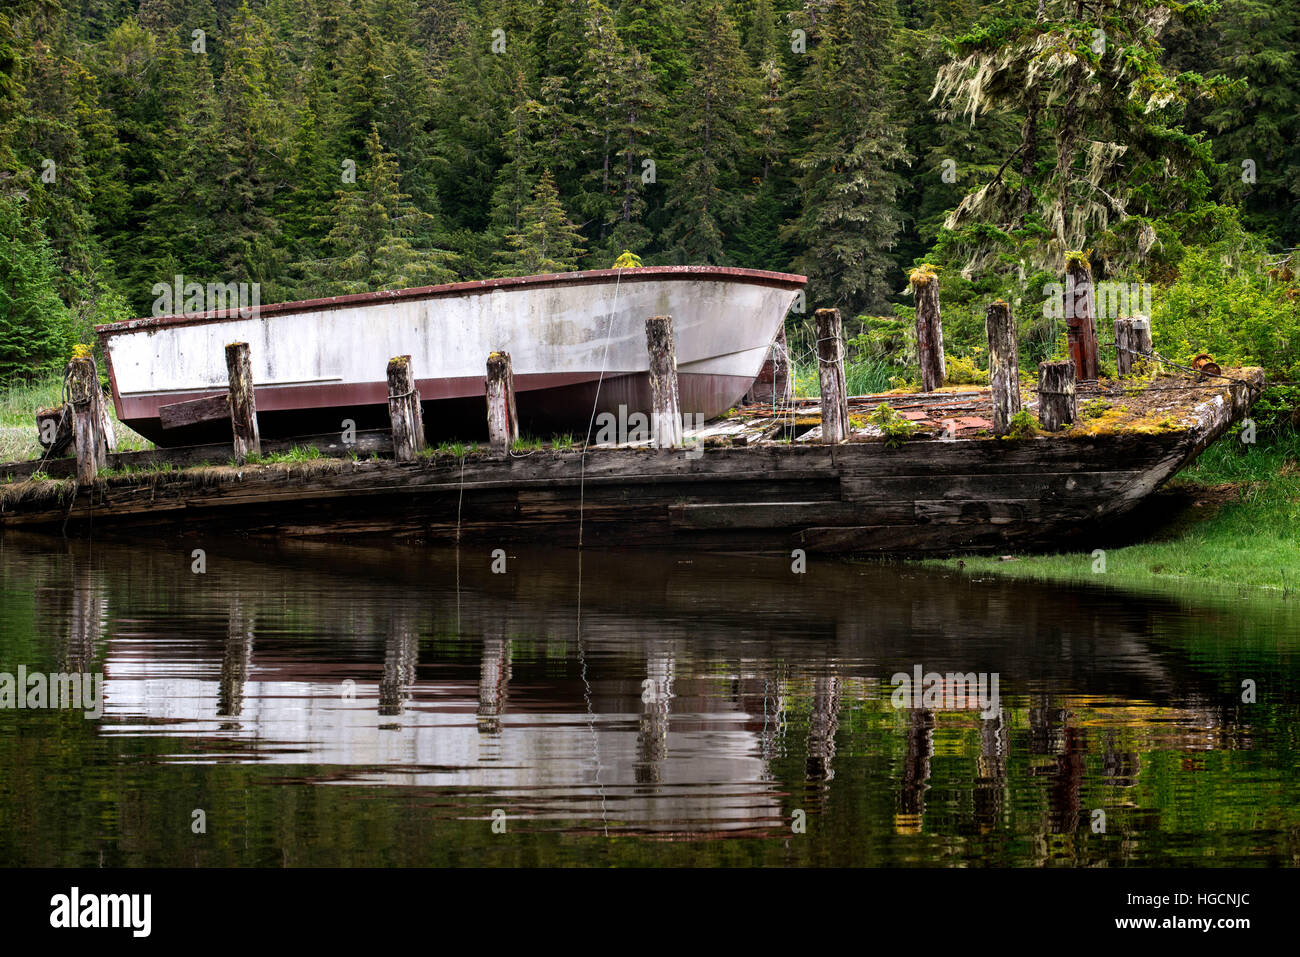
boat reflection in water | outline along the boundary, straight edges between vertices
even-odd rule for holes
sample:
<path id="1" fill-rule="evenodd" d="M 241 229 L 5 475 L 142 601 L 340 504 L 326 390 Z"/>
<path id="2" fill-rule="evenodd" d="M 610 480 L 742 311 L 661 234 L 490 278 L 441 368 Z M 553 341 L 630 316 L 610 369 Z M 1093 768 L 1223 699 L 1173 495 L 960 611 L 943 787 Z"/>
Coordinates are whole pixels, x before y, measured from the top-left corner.
<path id="1" fill-rule="evenodd" d="M 635 834 L 686 841 L 715 837 L 777 838 L 775 854 L 804 825 L 820 832 L 823 860 L 845 863 L 1144 859 L 1188 838 L 1168 789 L 1190 774 L 1223 819 L 1224 858 L 1280 855 L 1295 790 L 1275 736 L 1295 716 L 1296 660 L 1259 643 L 1272 625 L 1225 617 L 1210 626 L 1237 642 L 1206 649 L 1184 605 L 1165 600 L 1099 599 L 1097 592 L 967 580 L 894 566 L 821 563 L 796 576 L 782 560 L 636 553 L 512 551 L 499 575 L 488 550 L 418 550 L 207 542 L 205 575 L 190 572 L 191 543 L 147 550 L 94 543 L 53 550 L 40 539 L 8 539 L 5 587 L 43 580 L 65 667 L 102 661 L 108 701 L 96 734 L 127 754 L 134 739 L 159 740 L 163 766 L 255 766 L 274 787 L 340 785 L 365 788 L 370 801 L 416 796 L 438 819 L 483 822 L 503 810 L 512 833 Z M 894 675 L 918 668 L 944 676 L 941 707 L 894 707 Z M 1224 676 L 1240 664 L 1270 690 L 1254 712 L 1240 706 Z M 952 679 L 959 674 L 997 675 L 1001 697 L 991 708 Z M 1223 756 L 1242 749 L 1265 752 L 1247 769 L 1219 776 Z M 1250 818 L 1248 808 L 1261 792 L 1273 794 L 1271 816 Z M 1113 840 L 1090 829 L 1098 808 L 1105 810 Z"/>

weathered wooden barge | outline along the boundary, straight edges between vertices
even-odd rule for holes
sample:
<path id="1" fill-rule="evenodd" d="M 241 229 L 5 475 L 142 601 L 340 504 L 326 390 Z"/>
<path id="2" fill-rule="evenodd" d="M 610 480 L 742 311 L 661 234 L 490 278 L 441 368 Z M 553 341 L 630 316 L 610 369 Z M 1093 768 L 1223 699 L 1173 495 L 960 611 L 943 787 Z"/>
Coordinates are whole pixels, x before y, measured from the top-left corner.
<path id="1" fill-rule="evenodd" d="M 1264 386 L 1261 369 L 1220 370 L 1203 355 L 1200 369 L 1184 369 L 1155 355 L 1145 316 L 1115 321 L 1116 379 L 1100 382 L 1091 287 L 1067 306 L 1070 359 L 1039 364 L 1036 388 L 1020 379 L 1015 323 L 1008 302 L 989 303 L 986 318 L 990 365 L 988 389 L 947 389 L 936 275 L 925 265 L 912 272 L 922 392 L 851 398 L 846 394 L 843 333 L 838 309 L 816 310 L 816 344 L 820 400 L 794 400 L 786 386 L 762 377 L 733 391 L 767 399 L 708 425 L 684 420 L 672 315 L 644 318 L 644 391 L 633 404 L 634 427 L 621 400 L 617 428 L 593 434 L 597 411 L 626 393 L 605 396 L 597 377 L 589 427 L 578 442 L 521 444 L 511 355 L 501 350 L 487 354 L 483 391 L 489 447 L 429 449 L 421 384 L 411 355 L 394 355 L 385 369 L 389 430 L 358 432 L 351 421 L 339 433 L 299 440 L 299 453 L 275 460 L 291 443 L 261 442 L 258 389 L 249 342 L 225 344 L 226 394 L 188 400 L 195 421 L 224 425 L 233 444 L 111 455 L 95 359 L 86 353 L 69 362 L 66 405 L 38 416 L 50 450 L 70 441 L 77 458 L 0 468 L 0 528 L 53 529 L 80 534 L 237 530 L 260 535 L 486 543 L 541 541 L 555 546 L 610 545 L 911 555 L 1095 541 L 1102 523 L 1121 518 L 1245 414 Z M 774 360 L 784 366 L 784 343 L 774 331 Z M 706 328 L 695 308 L 687 328 Z M 790 277 L 779 277 L 779 294 L 787 296 Z"/>
<path id="2" fill-rule="evenodd" d="M 1259 369 L 1236 369 L 1215 377 L 1166 375 L 1142 384 L 1080 384 L 1078 397 L 1143 406 L 1125 420 L 1090 428 L 1081 420 L 1057 435 L 994 436 L 994 398 L 987 388 L 848 398 L 844 441 L 826 442 L 821 402 L 742 407 L 733 416 L 682 436 L 680 448 L 655 447 L 645 440 L 609 447 L 421 451 L 405 461 L 393 460 L 390 432 L 361 432 L 350 445 L 336 435 L 311 441 L 322 457 L 304 461 L 228 464 L 230 445 L 111 455 L 94 482 L 77 484 L 74 459 L 51 460 L 42 465 L 50 480 L 31 481 L 34 464 L 0 467 L 0 526 L 80 534 L 240 531 L 255 535 L 498 544 L 535 540 L 563 548 L 583 544 L 911 555 L 1089 543 L 1103 522 L 1120 518 L 1243 416 L 1264 382 Z M 887 438 L 871 413 L 884 404 L 914 424 L 911 437 Z M 263 443 L 263 458 L 293 443 Z M 1039 408 L 1029 389 L 1026 408 Z"/>

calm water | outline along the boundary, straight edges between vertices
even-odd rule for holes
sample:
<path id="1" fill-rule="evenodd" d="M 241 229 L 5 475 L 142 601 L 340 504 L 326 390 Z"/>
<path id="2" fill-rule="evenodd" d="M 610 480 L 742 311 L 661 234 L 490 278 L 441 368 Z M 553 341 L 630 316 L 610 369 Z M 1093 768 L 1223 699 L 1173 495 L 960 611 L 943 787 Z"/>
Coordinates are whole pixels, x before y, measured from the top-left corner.
<path id="1" fill-rule="evenodd" d="M 904 567 L 813 562 L 803 576 L 778 559 L 590 552 L 510 551 L 505 574 L 493 574 L 488 550 L 441 551 L 178 541 L 145 547 L 10 536 L 0 542 L 0 672 L 103 672 L 106 703 L 98 721 L 69 710 L 0 710 L 0 865 L 840 864 L 897 865 L 1297 864 L 1300 860 L 1300 611 L 1294 602 L 1197 597 L 1139 598 L 1118 593 L 965 579 Z M 938 707 L 894 708 L 892 675 L 923 671 L 997 674 L 1000 699 L 984 718 L 974 697 L 951 687 Z M 192 548 L 206 549 L 206 574 L 192 572 Z M 1257 703 L 1240 701 L 1245 679 L 1257 685 Z M 194 833 L 195 810 L 206 816 L 206 833 Z M 1105 832 L 1094 833 L 1095 810 L 1105 811 Z"/>

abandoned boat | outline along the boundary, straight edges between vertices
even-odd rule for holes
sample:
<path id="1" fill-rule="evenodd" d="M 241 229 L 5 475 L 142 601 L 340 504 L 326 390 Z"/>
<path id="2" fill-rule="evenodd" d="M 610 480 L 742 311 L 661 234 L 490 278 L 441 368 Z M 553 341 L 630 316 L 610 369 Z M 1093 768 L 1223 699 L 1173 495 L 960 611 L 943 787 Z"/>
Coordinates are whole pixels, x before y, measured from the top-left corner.
<path id="1" fill-rule="evenodd" d="M 410 354 L 431 438 L 482 429 L 485 359 L 496 349 L 511 354 L 520 423 L 530 430 L 584 432 L 595 412 L 649 411 L 648 359 L 643 321 L 653 315 L 672 315 L 682 412 L 708 420 L 735 406 L 750 388 L 805 276 L 727 267 L 663 266 L 504 278 L 267 305 L 243 311 L 233 308 L 135 319 L 96 327 L 106 357 L 118 419 L 161 446 L 178 446 L 230 434 L 223 417 L 199 422 L 178 413 L 190 402 L 223 395 L 228 387 L 223 345 L 233 341 L 249 342 L 260 431 L 265 438 L 340 431 L 348 418 L 362 430 L 388 425 L 386 367 L 391 356 Z"/>

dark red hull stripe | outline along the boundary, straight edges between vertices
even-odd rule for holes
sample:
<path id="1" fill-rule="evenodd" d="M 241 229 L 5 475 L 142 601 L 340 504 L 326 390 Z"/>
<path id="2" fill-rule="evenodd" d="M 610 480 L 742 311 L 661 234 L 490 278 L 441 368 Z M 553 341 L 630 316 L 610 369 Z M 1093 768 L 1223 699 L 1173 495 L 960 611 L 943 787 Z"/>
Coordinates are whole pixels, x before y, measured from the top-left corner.
<path id="1" fill-rule="evenodd" d="M 598 374 L 539 374 L 515 376 L 518 412 L 525 428 L 585 433 L 594 411 L 617 414 L 621 405 L 630 413 L 650 411 L 650 389 L 647 373 L 607 375 L 601 382 Z M 382 427 L 387 420 L 387 382 L 378 381 L 348 385 L 334 384 L 256 388 L 259 429 L 266 439 L 338 431 L 344 418 L 353 418 L 360 428 Z M 452 429 L 472 436 L 485 427 L 484 382 L 482 377 L 416 380 L 426 411 L 426 430 L 442 434 Z M 121 398 L 120 419 L 134 430 L 161 445 L 182 445 L 229 430 L 227 422 L 176 431 L 163 431 L 159 418 L 159 406 L 221 394 L 222 389 Z M 737 405 L 752 384 L 751 377 L 685 373 L 678 376 L 681 413 L 710 419 Z"/>

